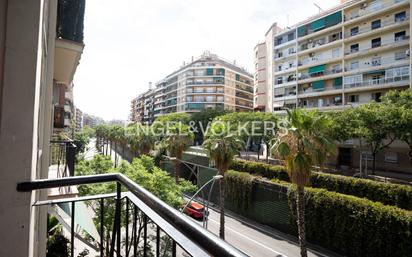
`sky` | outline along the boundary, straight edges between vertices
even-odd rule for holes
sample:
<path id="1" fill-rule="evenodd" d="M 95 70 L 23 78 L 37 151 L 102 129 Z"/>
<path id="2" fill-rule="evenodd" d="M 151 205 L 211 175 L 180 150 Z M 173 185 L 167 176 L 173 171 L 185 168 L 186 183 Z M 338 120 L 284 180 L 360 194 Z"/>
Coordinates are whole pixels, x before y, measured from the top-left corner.
<path id="1" fill-rule="evenodd" d="M 133 98 L 148 89 L 149 82 L 155 83 L 179 68 L 184 61 L 189 62 L 192 56 L 197 57 L 207 50 L 224 58 L 233 61 L 253 73 L 253 49 L 256 44 L 263 41 L 265 33 L 275 21 L 281 27 L 290 26 L 320 12 L 314 3 L 326 10 L 339 4 L 339 0 L 317 0 L 313 1 L 297 0 L 156 0 L 87 0 L 84 24 L 84 39 L 85 47 L 74 78 L 74 104 L 84 112 L 101 117 L 106 120 L 118 119 L 127 120 L 130 113 L 130 103 Z"/>

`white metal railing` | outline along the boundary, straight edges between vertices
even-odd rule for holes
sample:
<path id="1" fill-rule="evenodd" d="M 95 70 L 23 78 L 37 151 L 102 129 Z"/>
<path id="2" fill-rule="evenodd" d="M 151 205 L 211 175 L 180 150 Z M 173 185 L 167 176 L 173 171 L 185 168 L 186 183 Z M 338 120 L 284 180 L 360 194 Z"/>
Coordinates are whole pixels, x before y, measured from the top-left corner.
<path id="1" fill-rule="evenodd" d="M 381 41 L 380 44 L 376 43 L 374 44 L 376 45 L 371 44 L 370 48 L 369 46 L 366 47 L 350 49 L 349 51 L 345 52 L 345 55 L 364 52 L 368 51 L 372 49 L 381 47 L 388 46 L 398 43 L 408 40 L 409 40 L 409 35 L 405 36 L 401 36 L 397 38 L 394 40 L 389 40 Z"/>
<path id="2" fill-rule="evenodd" d="M 373 86 L 377 86 L 390 83 L 394 83 L 395 82 L 409 80 L 409 74 L 403 74 L 405 75 L 401 75 L 387 78 L 371 79 L 373 80 L 362 81 L 350 83 L 344 83 L 344 87 L 347 88 L 362 87 Z"/>
<path id="3" fill-rule="evenodd" d="M 319 47 L 330 43 L 335 42 L 342 39 L 342 37 L 339 32 L 339 36 L 335 38 L 330 38 L 333 34 L 327 36 L 321 39 L 317 40 L 313 40 L 313 42 L 309 43 L 305 43 L 300 45 L 300 51 L 303 51 Z"/>
<path id="4" fill-rule="evenodd" d="M 360 28 L 356 33 L 352 33 L 349 29 L 349 31 L 345 33 L 345 38 L 347 38 L 359 35 L 375 30 L 393 25 L 394 24 L 399 24 L 409 20 L 409 15 L 405 15 L 407 16 L 403 19 L 399 20 L 396 21 L 395 19 L 387 20 L 381 23 L 380 27 L 373 29 L 372 28 L 370 25 L 365 27 Z"/>
<path id="5" fill-rule="evenodd" d="M 330 59 L 333 59 L 341 57 L 341 50 L 338 51 L 337 54 L 328 53 L 327 55 L 326 53 L 311 57 L 308 57 L 299 61 L 298 66 L 303 66 L 308 64 L 315 63 L 323 61 Z"/>
<path id="6" fill-rule="evenodd" d="M 390 64 L 394 64 L 394 63 L 403 61 L 408 60 L 406 51 L 404 55 L 397 58 L 393 57 L 388 57 L 384 58 L 374 57 L 367 60 L 362 61 L 358 60 L 358 65 L 353 67 L 349 66 L 345 66 L 345 71 L 349 71 L 363 69 L 374 67 L 384 66 Z"/>
<path id="7" fill-rule="evenodd" d="M 399 3 L 407 1 L 408 0 L 389 0 L 385 1 L 374 1 L 368 5 L 368 4 L 365 3 L 361 4 L 361 7 L 358 11 L 359 12 L 353 12 L 349 15 L 345 15 L 345 21 L 347 21 L 355 19 L 359 17 L 367 15 L 371 13 L 379 11 Z M 362 7 L 363 4 L 364 7 Z"/>

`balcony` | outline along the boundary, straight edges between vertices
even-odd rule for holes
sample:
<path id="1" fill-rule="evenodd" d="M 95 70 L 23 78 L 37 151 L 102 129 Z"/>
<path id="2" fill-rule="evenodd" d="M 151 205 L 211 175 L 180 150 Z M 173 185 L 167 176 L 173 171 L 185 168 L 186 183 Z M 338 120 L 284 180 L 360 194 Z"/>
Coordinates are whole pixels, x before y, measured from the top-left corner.
<path id="1" fill-rule="evenodd" d="M 299 54 L 308 50 L 309 50 L 321 47 L 321 46 L 325 46 L 331 43 L 335 42 L 337 43 L 340 39 L 341 41 L 342 37 L 341 33 L 335 33 L 330 35 L 329 35 L 320 39 L 314 40 L 311 42 L 304 43 L 300 45 L 300 50 Z"/>
<path id="2" fill-rule="evenodd" d="M 369 15 L 373 15 L 379 12 L 384 11 L 388 8 L 396 8 L 396 7 L 404 4 L 410 2 L 406 0 L 391 0 L 381 1 L 377 0 L 372 2 L 368 5 L 367 3 L 362 3 L 360 7 L 357 11 L 353 12 L 349 15 L 344 15 L 345 24 L 343 25 L 347 25 L 356 19 L 365 16 Z"/>
<path id="3" fill-rule="evenodd" d="M 60 0 L 58 3 L 58 17 L 56 27 L 56 35 L 54 63 L 54 79 L 61 83 L 69 84 L 72 80 L 84 48 L 83 39 L 83 28 L 84 14 L 85 0 L 76 0 L 69 2 Z"/>
<path id="4" fill-rule="evenodd" d="M 170 246 L 171 256 L 181 255 L 200 256 L 246 256 L 234 247 L 205 230 L 178 211 L 165 203 L 127 177 L 121 174 L 114 173 L 109 174 L 37 180 L 17 184 L 17 190 L 21 192 L 30 192 L 36 190 L 90 184 L 116 182 L 116 194 L 93 195 L 82 197 L 48 200 L 36 202 L 33 207 L 68 205 L 70 214 L 69 218 L 70 222 L 69 228 L 70 232 L 70 248 L 71 256 L 74 256 L 74 249 L 79 236 L 75 228 L 81 221 L 76 214 L 79 204 L 85 201 L 91 202 L 101 210 L 101 220 L 97 219 L 101 227 L 95 236 L 96 251 L 103 257 L 107 253 L 111 256 L 128 256 L 132 252 L 136 257 L 138 252 L 145 256 L 160 255 L 161 243 L 170 240 Z M 105 241 L 105 233 L 103 223 L 103 218 L 109 215 L 113 217 L 113 229 L 110 242 Z M 112 201 L 114 209 L 106 208 Z M 122 193 L 122 189 L 129 190 Z M 139 232 L 139 241 L 136 239 Z"/>
<path id="5" fill-rule="evenodd" d="M 363 27 L 357 30 L 349 31 L 345 33 L 345 42 L 348 41 L 360 38 L 363 34 L 369 34 L 364 36 L 368 36 L 373 33 L 367 33 L 372 31 L 381 33 L 386 30 L 397 27 L 400 25 L 407 25 L 409 22 L 409 15 L 405 15 L 407 16 L 404 18 L 395 20 L 395 19 L 391 20 L 387 20 L 381 23 L 379 28 L 374 29 L 370 26 Z"/>
<path id="6" fill-rule="evenodd" d="M 315 65 L 321 63 L 327 63 L 332 62 L 340 58 L 341 56 L 341 50 L 337 51 L 339 52 L 333 53 L 323 53 L 315 56 L 309 57 L 303 59 L 298 62 L 299 69 L 303 68 L 303 66 L 308 66 Z"/>
<path id="7" fill-rule="evenodd" d="M 406 36 L 401 36 L 397 37 L 393 40 L 380 41 L 371 42 L 370 47 L 366 46 L 362 47 L 356 46 L 358 47 L 353 47 L 347 51 L 345 53 L 345 58 L 350 57 L 351 57 L 373 53 L 377 51 L 381 51 L 384 49 L 391 49 L 405 45 L 409 44 L 409 35 L 404 35 Z"/>
<path id="8" fill-rule="evenodd" d="M 324 70 L 323 70 L 319 72 L 313 72 L 301 73 L 299 77 L 299 80 L 307 80 L 308 79 L 323 77 L 323 76 L 334 77 L 329 75 L 337 75 L 343 72 L 342 68 L 336 68 L 338 69 Z M 305 81 L 301 81 L 303 82 L 301 83 L 307 82 Z M 326 78 L 321 78 L 324 79 Z"/>
<path id="9" fill-rule="evenodd" d="M 409 58 L 407 56 L 406 51 L 405 53 L 396 57 L 386 57 L 388 58 L 375 57 L 362 61 L 354 62 L 358 64 L 345 67 L 345 72 L 349 73 L 350 72 L 360 71 L 372 69 L 376 69 L 376 67 L 387 67 L 398 66 L 402 64 L 407 63 L 409 62 Z"/>
<path id="10" fill-rule="evenodd" d="M 345 82 L 344 84 L 344 88 L 346 89 L 357 88 L 375 88 L 373 87 L 381 88 L 385 86 L 389 86 L 393 85 L 397 86 L 399 85 L 401 86 L 408 83 L 410 77 L 409 72 L 391 77 L 375 79 L 368 80 L 364 81 L 360 81 L 349 83 Z M 405 68 L 408 69 L 408 67 Z"/>

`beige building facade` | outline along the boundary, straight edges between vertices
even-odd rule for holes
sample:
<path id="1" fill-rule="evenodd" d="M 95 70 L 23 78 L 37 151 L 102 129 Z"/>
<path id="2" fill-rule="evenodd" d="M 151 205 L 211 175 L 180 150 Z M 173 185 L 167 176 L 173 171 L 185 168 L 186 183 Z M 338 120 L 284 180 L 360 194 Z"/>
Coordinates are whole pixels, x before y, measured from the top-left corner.
<path id="1" fill-rule="evenodd" d="M 154 89 L 150 89 L 133 100 L 131 104 L 132 109 L 130 117 L 137 117 L 136 121 L 148 124 L 152 123 L 156 117 L 170 113 L 180 113 L 184 112 L 189 114 L 209 109 L 219 109 L 233 111 L 253 111 L 253 76 L 244 69 L 216 55 L 206 52 L 198 58 L 193 58 L 189 63 L 184 65 L 176 71 L 167 76 L 156 84 Z"/>

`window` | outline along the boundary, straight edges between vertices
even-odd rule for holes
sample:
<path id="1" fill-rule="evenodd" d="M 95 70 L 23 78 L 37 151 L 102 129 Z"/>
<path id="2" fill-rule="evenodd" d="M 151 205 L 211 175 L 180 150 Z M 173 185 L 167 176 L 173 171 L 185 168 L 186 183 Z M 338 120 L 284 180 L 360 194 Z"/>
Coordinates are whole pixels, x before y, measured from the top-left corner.
<path id="1" fill-rule="evenodd" d="M 349 97 L 348 101 L 351 103 L 355 103 L 359 102 L 359 95 L 349 95 Z"/>
<path id="2" fill-rule="evenodd" d="M 381 26 L 381 20 L 374 20 L 376 21 L 372 21 L 371 23 L 371 27 L 372 31 L 374 29 L 380 28 Z"/>
<path id="3" fill-rule="evenodd" d="M 283 43 L 282 41 L 282 37 L 278 38 L 276 40 L 276 45 L 279 45 Z"/>
<path id="4" fill-rule="evenodd" d="M 401 51 L 403 52 L 396 52 L 395 55 L 395 60 L 401 60 L 406 59 L 407 56 L 405 51 Z"/>
<path id="5" fill-rule="evenodd" d="M 395 22 L 401 22 L 406 20 L 406 12 L 405 11 L 395 14 Z"/>
<path id="6" fill-rule="evenodd" d="M 282 66 L 280 64 L 278 67 L 278 71 L 282 71 Z"/>
<path id="7" fill-rule="evenodd" d="M 352 61 L 350 68 L 351 70 L 355 69 L 359 69 L 359 61 L 354 61 L 353 63 Z"/>
<path id="8" fill-rule="evenodd" d="M 341 104 L 342 102 L 342 97 L 340 96 L 335 96 L 333 99 L 333 103 L 336 104 Z"/>
<path id="9" fill-rule="evenodd" d="M 288 36 L 288 41 L 294 40 L 294 33 L 292 33 L 288 34 L 287 38 Z"/>
<path id="10" fill-rule="evenodd" d="M 380 66 L 381 64 L 381 57 L 376 57 L 372 58 L 372 66 Z"/>
<path id="11" fill-rule="evenodd" d="M 356 75 L 344 77 L 344 83 L 345 87 L 353 87 L 358 86 L 362 83 L 363 79 L 363 75 L 361 74 L 357 74 L 359 75 Z"/>
<path id="12" fill-rule="evenodd" d="M 288 51 L 289 55 L 290 54 L 296 53 L 295 52 L 294 48 L 289 48 Z"/>
<path id="13" fill-rule="evenodd" d="M 324 106 L 324 100 L 322 99 L 318 99 L 318 107 L 320 107 Z"/>
<path id="14" fill-rule="evenodd" d="M 355 28 L 351 28 L 350 33 L 351 36 L 357 35 L 359 32 L 359 27 L 353 27 Z"/>
<path id="15" fill-rule="evenodd" d="M 385 155 L 385 162 L 390 163 L 397 163 L 398 161 L 398 156 L 396 152 L 386 152 Z"/>
<path id="16" fill-rule="evenodd" d="M 354 44 L 350 46 L 350 52 L 353 53 L 360 51 L 359 50 L 359 44 Z"/>
<path id="17" fill-rule="evenodd" d="M 395 33 L 395 42 L 400 41 L 406 39 L 406 32 L 404 31 L 399 32 Z"/>
<path id="18" fill-rule="evenodd" d="M 371 47 L 373 48 L 380 47 L 381 45 L 381 38 L 374 38 L 376 39 L 372 39 L 371 42 Z"/>
<path id="19" fill-rule="evenodd" d="M 277 84 L 282 84 L 283 82 L 283 78 L 282 77 L 278 77 L 277 80 Z"/>

